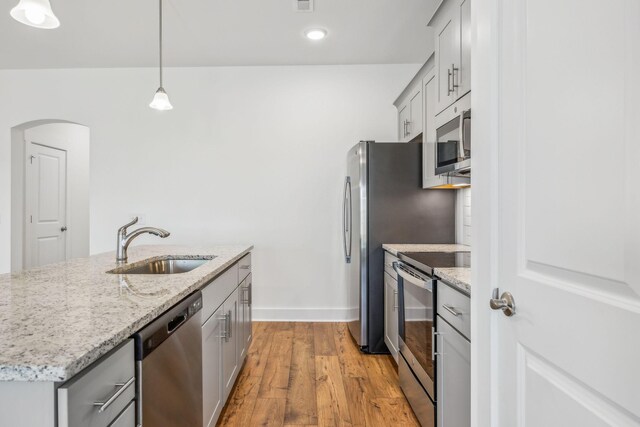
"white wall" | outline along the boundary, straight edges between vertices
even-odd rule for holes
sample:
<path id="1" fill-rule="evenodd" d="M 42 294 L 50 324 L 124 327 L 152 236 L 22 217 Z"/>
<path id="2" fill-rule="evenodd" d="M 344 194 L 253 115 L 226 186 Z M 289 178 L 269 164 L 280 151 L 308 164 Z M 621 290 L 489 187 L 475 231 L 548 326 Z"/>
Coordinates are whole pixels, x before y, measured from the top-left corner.
<path id="1" fill-rule="evenodd" d="M 116 229 L 134 213 L 146 213 L 147 223 L 171 230 L 172 236 L 161 243 L 213 244 L 239 242 L 255 243 L 254 272 L 254 303 L 256 318 L 309 319 L 339 319 L 345 317 L 346 293 L 340 233 L 340 202 L 346 150 L 360 139 L 395 140 L 396 117 L 392 102 L 420 66 L 416 65 L 374 65 L 362 66 L 264 67 L 194 68 L 168 69 L 164 83 L 175 109 L 162 114 L 147 108 L 157 85 L 156 69 L 0 70 L 0 272 L 9 271 L 10 159 L 10 127 L 35 119 L 61 119 L 83 124 L 91 129 L 91 253 L 114 250 Z M 159 243 L 159 239 L 150 237 L 136 242 Z"/>

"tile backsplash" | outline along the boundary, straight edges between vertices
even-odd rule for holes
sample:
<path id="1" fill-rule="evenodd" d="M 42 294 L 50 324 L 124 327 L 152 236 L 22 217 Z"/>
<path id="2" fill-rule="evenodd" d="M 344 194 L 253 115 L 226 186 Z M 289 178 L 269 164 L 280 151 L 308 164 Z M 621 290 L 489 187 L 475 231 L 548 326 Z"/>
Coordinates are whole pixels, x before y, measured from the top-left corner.
<path id="1" fill-rule="evenodd" d="M 467 245 L 471 246 L 471 188 L 469 187 L 457 191 L 456 204 L 456 243 Z"/>

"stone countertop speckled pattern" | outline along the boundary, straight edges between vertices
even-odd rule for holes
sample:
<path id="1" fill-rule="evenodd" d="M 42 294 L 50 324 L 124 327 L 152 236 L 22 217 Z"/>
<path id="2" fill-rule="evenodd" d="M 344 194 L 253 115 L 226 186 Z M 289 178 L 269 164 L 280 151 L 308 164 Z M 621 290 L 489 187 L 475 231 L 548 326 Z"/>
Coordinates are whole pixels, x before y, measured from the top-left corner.
<path id="1" fill-rule="evenodd" d="M 467 294 L 471 294 L 471 268 L 434 268 L 434 274 L 445 282 L 453 287 L 458 289 Z"/>
<path id="2" fill-rule="evenodd" d="M 383 249 L 397 256 L 401 252 L 447 252 L 470 251 L 470 247 L 462 244 L 383 244 Z"/>
<path id="3" fill-rule="evenodd" d="M 78 259 L 12 274 L 0 274 L 0 381 L 66 381 L 125 340 L 168 309 L 202 286 L 253 249 L 252 245 L 232 245 L 201 247 L 155 245 L 129 248 L 129 265 L 148 258 L 175 255 L 188 257 L 214 255 L 214 259 L 187 273 L 163 275 L 109 274 L 105 272 L 116 267 L 114 252 Z"/>
<path id="4" fill-rule="evenodd" d="M 397 256 L 400 252 L 446 252 L 471 251 L 470 246 L 458 244 L 383 244 L 383 249 Z M 445 282 L 467 294 L 471 293 L 471 268 L 434 268 L 434 274 Z"/>

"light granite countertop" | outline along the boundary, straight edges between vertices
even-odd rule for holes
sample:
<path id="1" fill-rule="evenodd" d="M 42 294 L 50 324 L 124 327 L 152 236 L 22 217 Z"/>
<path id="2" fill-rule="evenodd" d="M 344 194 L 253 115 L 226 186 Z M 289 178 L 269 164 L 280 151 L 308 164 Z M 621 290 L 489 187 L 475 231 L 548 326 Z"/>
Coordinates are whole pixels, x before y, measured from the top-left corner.
<path id="1" fill-rule="evenodd" d="M 188 257 L 214 255 L 214 259 L 187 273 L 168 275 L 126 275 L 105 273 L 116 267 L 114 252 L 78 259 L 12 274 L 0 274 L 0 381 L 66 381 L 187 296 L 201 287 L 251 250 L 252 245 L 232 245 L 201 247 L 154 245 L 129 248 L 129 265 L 148 258 L 175 255 Z"/>
<path id="2" fill-rule="evenodd" d="M 447 252 L 470 251 L 470 247 L 462 244 L 383 244 L 383 249 L 397 256 L 401 252 Z"/>
<path id="3" fill-rule="evenodd" d="M 470 295 L 471 293 L 471 268 L 466 268 L 434 268 L 434 274 L 448 284 Z"/>
<path id="4" fill-rule="evenodd" d="M 400 252 L 450 252 L 469 251 L 472 249 L 468 246 L 459 244 L 383 244 L 383 249 L 397 256 Z M 471 293 L 471 268 L 434 268 L 434 275 L 435 275 L 450 285 L 468 294 Z"/>

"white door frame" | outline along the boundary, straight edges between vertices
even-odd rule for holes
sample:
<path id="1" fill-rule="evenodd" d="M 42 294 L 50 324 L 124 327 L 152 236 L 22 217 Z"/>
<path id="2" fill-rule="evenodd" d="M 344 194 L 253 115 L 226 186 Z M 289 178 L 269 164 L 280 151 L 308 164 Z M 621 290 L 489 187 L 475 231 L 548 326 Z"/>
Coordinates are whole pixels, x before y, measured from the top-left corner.
<path id="1" fill-rule="evenodd" d="M 67 225 L 68 229 L 66 239 L 67 259 L 89 256 L 89 167 L 90 133 L 89 128 L 83 125 L 63 120 L 34 120 L 11 128 L 11 272 L 17 272 L 24 269 L 26 229 L 25 223 L 26 217 L 25 187 L 26 167 L 27 162 L 25 132 L 38 133 L 45 135 L 55 135 L 40 144 L 67 151 Z"/>
<path id="2" fill-rule="evenodd" d="M 492 338 L 494 325 L 492 313 L 488 308 L 489 297 L 497 276 L 496 257 L 491 254 L 497 252 L 498 238 L 498 226 L 497 191 L 499 179 L 496 166 L 498 154 L 498 106 L 500 77 L 498 73 L 499 47 L 500 0 L 473 0 L 471 4 L 472 35 L 471 66 L 472 107 L 473 115 L 472 138 L 474 142 L 474 153 L 472 157 L 473 182 L 472 189 L 472 273 L 473 291 L 471 297 L 472 328 L 471 355 L 471 426 L 497 425 L 497 389 L 492 372 L 498 369 L 494 352 L 496 344 Z"/>

